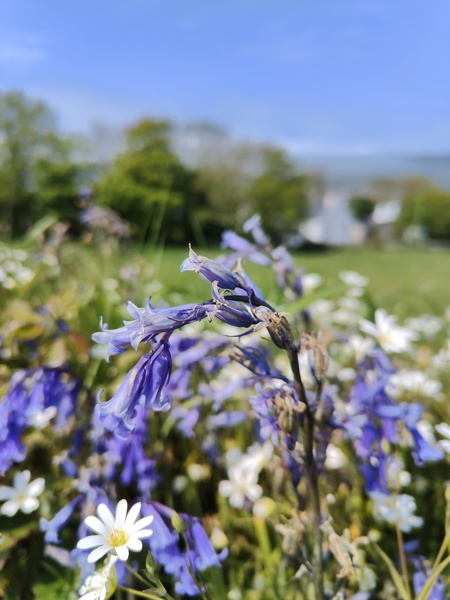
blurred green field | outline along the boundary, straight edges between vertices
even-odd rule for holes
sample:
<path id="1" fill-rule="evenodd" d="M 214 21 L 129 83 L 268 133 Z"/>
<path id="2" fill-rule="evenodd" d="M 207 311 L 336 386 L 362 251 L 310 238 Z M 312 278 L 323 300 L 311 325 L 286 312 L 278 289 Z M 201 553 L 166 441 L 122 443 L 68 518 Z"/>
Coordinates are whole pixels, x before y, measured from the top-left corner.
<path id="1" fill-rule="evenodd" d="M 295 257 L 297 264 L 307 272 L 315 272 L 323 277 L 323 290 L 339 285 L 339 272 L 343 270 L 354 270 L 370 278 L 367 291 L 375 306 L 383 308 L 402 317 L 427 313 L 440 316 L 450 304 L 450 250 L 412 249 L 380 250 L 361 248 L 357 249 L 333 250 L 317 253 L 296 253 Z M 187 273 L 180 274 L 179 266 L 188 253 L 182 249 L 167 248 L 163 251 L 145 253 L 146 259 L 153 264 L 155 278 L 172 289 L 185 293 L 190 300 L 196 301 L 203 285 L 193 274 Z M 273 280 L 267 280 L 267 270 L 248 263 L 244 263 L 247 270 L 269 298 L 276 300 L 276 287 Z M 213 257 L 219 254 L 219 250 L 206 250 L 198 249 L 198 253 Z"/>

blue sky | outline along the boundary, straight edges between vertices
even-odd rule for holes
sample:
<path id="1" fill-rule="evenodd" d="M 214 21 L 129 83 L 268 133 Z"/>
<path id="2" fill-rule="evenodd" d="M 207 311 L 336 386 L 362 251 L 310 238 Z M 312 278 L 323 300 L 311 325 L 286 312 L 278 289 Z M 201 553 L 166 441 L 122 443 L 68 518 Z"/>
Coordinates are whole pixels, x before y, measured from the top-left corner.
<path id="1" fill-rule="evenodd" d="M 47 101 L 58 112 L 63 129 L 84 130 L 97 120 L 116 126 L 126 124 L 142 116 L 167 117 L 177 122 L 213 121 L 227 128 L 235 137 L 284 143 L 294 152 L 450 152 L 450 1 L 444 0 L 16 0 L 0 0 L 0 90 L 18 89 Z"/>

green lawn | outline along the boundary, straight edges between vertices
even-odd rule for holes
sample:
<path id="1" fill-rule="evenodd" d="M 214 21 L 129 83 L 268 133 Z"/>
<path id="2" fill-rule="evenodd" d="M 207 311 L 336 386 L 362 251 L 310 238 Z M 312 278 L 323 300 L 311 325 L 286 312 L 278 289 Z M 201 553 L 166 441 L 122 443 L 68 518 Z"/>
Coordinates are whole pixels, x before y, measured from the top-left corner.
<path id="1" fill-rule="evenodd" d="M 339 283 L 338 273 L 342 270 L 355 270 L 370 278 L 370 283 L 367 289 L 375 305 L 402 316 L 426 313 L 441 315 L 450 302 L 450 250 L 412 249 L 380 250 L 361 248 L 312 253 L 297 253 L 295 257 L 298 265 L 302 266 L 306 272 L 316 272 L 324 278 L 324 288 L 335 286 Z M 186 250 L 170 248 L 160 251 L 146 253 L 146 257 L 154 266 L 154 277 L 173 289 L 188 295 L 189 301 L 199 301 L 199 294 L 208 288 L 192 273 L 180 274 L 179 267 L 182 261 L 188 255 Z M 266 270 L 245 262 L 245 267 L 268 296 L 276 294 L 272 276 L 268 278 Z M 210 251 L 198 250 L 198 254 L 206 254 L 210 257 L 215 257 L 220 251 Z"/>

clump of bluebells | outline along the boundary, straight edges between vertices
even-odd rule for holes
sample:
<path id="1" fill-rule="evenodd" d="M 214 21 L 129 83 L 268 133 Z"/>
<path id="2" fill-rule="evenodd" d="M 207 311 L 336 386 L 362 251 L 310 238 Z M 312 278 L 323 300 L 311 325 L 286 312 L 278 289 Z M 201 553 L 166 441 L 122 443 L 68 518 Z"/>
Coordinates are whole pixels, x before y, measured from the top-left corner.
<path id="1" fill-rule="evenodd" d="M 0 404 L 0 464 L 7 477 L 12 474 L 33 488 L 0 487 L 0 495 L 17 512 L 26 506 L 40 511 L 39 526 L 47 557 L 79 573 L 79 597 L 89 600 L 109 598 L 116 588 L 137 588 L 141 598 L 197 597 L 205 598 L 297 598 L 365 600 L 388 597 L 391 585 L 404 600 L 443 600 L 446 596 L 445 570 L 450 536 L 449 510 L 441 527 L 442 547 L 431 547 L 420 532 L 427 518 L 427 494 L 433 493 L 445 513 L 443 479 L 428 476 L 443 470 L 450 444 L 444 409 L 446 340 L 436 356 L 428 350 L 430 330 L 444 338 L 449 337 L 448 323 L 425 316 L 404 326 L 380 309 L 370 314 L 366 278 L 354 272 L 342 271 L 343 295 L 335 299 L 319 298 L 320 277 L 302 272 L 284 247 L 272 247 L 256 215 L 243 225 L 250 240 L 228 231 L 223 234 L 224 255 L 215 260 L 198 255 L 191 247 L 180 271 L 194 271 L 210 283 L 210 296 L 187 304 L 169 306 L 151 297 L 143 308 L 128 302 L 129 319 L 115 329 L 104 323 L 92 339 L 103 348 L 109 366 L 100 391 L 94 375 L 62 364 L 32 365 L 16 371 Z M 241 265 L 245 260 L 273 270 L 279 290 L 277 306 L 261 291 Z M 43 449 L 42 433 L 47 431 L 55 449 L 46 473 L 36 467 L 36 449 Z M 42 474 L 47 482 L 45 491 L 31 481 Z M 27 467 L 26 476 L 16 476 L 22 467 Z"/>

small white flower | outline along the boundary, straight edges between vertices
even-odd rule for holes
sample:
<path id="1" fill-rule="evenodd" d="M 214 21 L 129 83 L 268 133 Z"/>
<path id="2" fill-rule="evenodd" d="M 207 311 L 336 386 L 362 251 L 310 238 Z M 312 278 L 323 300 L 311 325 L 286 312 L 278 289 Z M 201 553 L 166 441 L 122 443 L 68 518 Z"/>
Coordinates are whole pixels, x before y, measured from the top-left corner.
<path id="1" fill-rule="evenodd" d="M 309 310 L 313 319 L 316 323 L 319 328 L 324 328 L 330 325 L 333 316 L 332 313 L 335 307 L 335 303 L 331 300 L 319 299 L 309 305 Z"/>
<path id="2" fill-rule="evenodd" d="M 361 319 L 360 324 L 360 329 L 364 332 L 374 337 L 378 342 L 382 349 L 388 352 L 403 352 L 409 350 L 411 342 L 418 339 L 418 334 L 406 328 L 401 327 L 396 324 L 396 317 L 388 315 L 384 309 L 377 309 L 375 312 L 375 324 L 365 319 Z"/>
<path id="3" fill-rule="evenodd" d="M 339 273 L 339 277 L 347 286 L 359 288 L 364 287 L 369 283 L 369 279 L 355 271 L 348 270 L 344 270 Z"/>
<path id="4" fill-rule="evenodd" d="M 343 347 L 343 352 L 345 356 L 352 357 L 358 362 L 364 359 L 366 356 L 371 354 L 374 347 L 374 342 L 372 339 L 364 338 L 362 336 L 354 334 L 349 336 L 346 343 Z"/>
<path id="5" fill-rule="evenodd" d="M 38 409 L 33 412 L 28 418 L 28 424 L 38 429 L 42 429 L 46 427 L 50 423 L 51 419 L 57 415 L 57 408 L 54 406 L 50 406 L 45 409 Z"/>
<path id="6" fill-rule="evenodd" d="M 329 469 L 340 469 L 346 464 L 347 460 L 344 454 L 340 448 L 330 443 L 327 447 L 326 452 L 325 468 Z"/>
<path id="7" fill-rule="evenodd" d="M 127 515 L 127 500 L 120 500 L 116 508 L 115 517 L 104 503 L 100 504 L 97 509 L 98 518 L 94 516 L 90 516 L 85 519 L 86 526 L 97 534 L 82 538 L 76 546 L 81 549 L 95 548 L 88 556 L 88 562 L 95 562 L 109 552 L 115 553 L 121 561 L 127 561 L 130 551 L 139 552 L 142 548 L 141 538 L 145 538 L 151 536 L 153 532 L 151 529 L 145 529 L 153 520 L 153 516 L 144 517 L 136 521 L 140 511 L 141 503 L 137 503 L 131 507 Z"/>
<path id="8" fill-rule="evenodd" d="M 430 359 L 430 365 L 434 370 L 438 372 L 443 371 L 448 371 L 448 365 L 450 361 L 450 339 L 448 339 L 445 346 L 436 354 Z"/>
<path id="9" fill-rule="evenodd" d="M 262 496 L 263 491 L 261 487 L 257 482 L 261 470 L 271 458 L 273 451 L 273 446 L 269 441 L 263 445 L 255 444 L 249 448 L 249 453 L 245 455 L 241 453 L 238 449 L 233 449 L 227 452 L 226 459 L 229 480 L 224 480 L 219 483 L 219 495 L 229 498 L 230 505 L 236 508 L 242 508 L 246 498 L 254 502 Z"/>
<path id="10" fill-rule="evenodd" d="M 322 281 L 322 277 L 315 273 L 309 273 L 303 275 L 301 279 L 302 287 L 305 294 L 311 293 L 314 289 L 320 285 Z"/>
<path id="11" fill-rule="evenodd" d="M 392 495 L 388 495 L 381 492 L 374 491 L 369 494 L 374 503 L 374 515 L 376 519 L 385 521 L 391 524 L 397 524 L 401 531 L 408 533 L 413 528 L 421 527 L 423 524 L 423 519 L 415 515 L 416 505 L 414 498 L 408 494 Z"/>
<path id="12" fill-rule="evenodd" d="M 448 439 L 439 440 L 438 443 L 447 454 L 450 454 L 450 424 L 443 422 L 435 426 L 436 431 L 442 436 Z"/>
<path id="13" fill-rule="evenodd" d="M 386 387 L 386 393 L 396 399 L 400 398 L 404 394 L 410 394 L 432 398 L 438 401 L 442 399 L 441 393 L 442 386 L 439 381 L 428 378 L 426 374 L 421 371 L 404 369 L 390 376 Z"/>
<path id="14" fill-rule="evenodd" d="M 31 475 L 29 470 L 14 474 L 13 487 L 5 486 L 0 486 L 0 500 L 7 500 L 0 508 L 0 513 L 9 516 L 14 516 L 19 510 L 28 515 L 39 507 L 39 502 L 36 498 L 44 491 L 45 482 L 44 478 L 38 478 L 30 483 L 30 477 Z"/>
<path id="15" fill-rule="evenodd" d="M 117 577 L 114 565 L 118 557 L 110 556 L 106 561 L 104 566 L 87 577 L 83 583 L 79 590 L 79 600 L 105 600 L 111 597 L 117 586 Z"/>
<path id="16" fill-rule="evenodd" d="M 405 325 L 422 336 L 426 338 L 431 338 L 441 331 L 444 325 L 444 320 L 440 317 L 424 314 L 420 316 L 415 318 L 409 318 L 405 321 Z"/>

